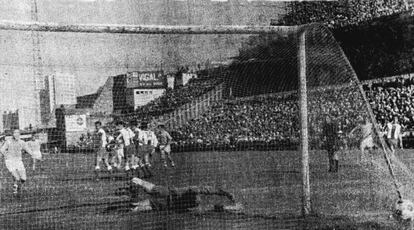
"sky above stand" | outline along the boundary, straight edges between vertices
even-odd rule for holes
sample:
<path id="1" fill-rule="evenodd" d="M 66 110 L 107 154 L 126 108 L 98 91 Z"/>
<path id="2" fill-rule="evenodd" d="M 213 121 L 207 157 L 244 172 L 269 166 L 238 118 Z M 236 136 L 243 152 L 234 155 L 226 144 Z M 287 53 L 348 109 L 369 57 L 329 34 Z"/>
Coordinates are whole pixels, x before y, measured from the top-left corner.
<path id="1" fill-rule="evenodd" d="M 162 62 L 165 68 L 177 65 L 192 65 L 196 63 L 204 63 L 206 57 L 213 61 L 226 61 L 229 57 L 237 55 L 240 44 L 230 37 L 222 36 L 216 36 L 207 38 L 212 43 L 206 47 L 202 47 L 206 38 L 197 37 L 189 37 L 183 40 L 176 37 L 168 37 L 156 35 L 79 34 L 71 33 L 40 33 L 40 55 L 42 60 L 41 71 L 42 75 L 48 75 L 58 72 L 66 74 L 72 74 L 76 80 L 78 96 L 95 92 L 105 81 L 108 76 L 120 74 L 130 71 L 159 68 Z M 270 25 L 270 14 L 274 19 L 284 8 L 282 3 L 277 3 L 264 6 L 261 2 L 251 7 L 245 7 L 247 0 L 219 1 L 210 2 L 207 0 L 37 0 L 39 21 L 72 24 L 80 23 L 109 24 L 207 24 L 213 25 L 222 24 L 243 24 Z M 32 41 L 34 34 L 30 32 L 0 31 L 0 85 L 1 89 L 0 110 L 16 109 L 31 103 L 33 95 L 33 76 L 34 68 L 33 45 Z M 31 21 L 31 8 L 32 0 L 0 0 L 0 20 Z M 176 58 L 178 61 L 167 64 L 166 56 Z M 161 47 L 168 46 L 162 51 Z M 203 53 L 210 53 L 210 57 Z M 186 50 L 182 53 L 179 49 Z"/>

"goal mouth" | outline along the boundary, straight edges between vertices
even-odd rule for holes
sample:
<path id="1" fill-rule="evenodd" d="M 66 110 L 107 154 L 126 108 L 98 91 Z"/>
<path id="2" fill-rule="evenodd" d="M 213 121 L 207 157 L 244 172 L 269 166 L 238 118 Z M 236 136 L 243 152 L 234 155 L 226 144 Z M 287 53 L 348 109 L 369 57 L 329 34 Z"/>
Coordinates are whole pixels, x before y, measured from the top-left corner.
<path id="1" fill-rule="evenodd" d="M 43 132 L 42 147 L 49 152 L 36 166 L 39 170 L 27 170 L 28 178 L 22 198 L 18 201 L 11 195 L 2 196 L 4 205 L 0 212 L 6 219 L 16 215 L 27 217 L 28 213 L 42 213 L 47 216 L 39 226 L 43 227 L 57 223 L 60 218 L 88 218 L 97 226 L 120 219 L 128 223 L 136 222 L 113 211 L 101 216 L 95 209 L 128 209 L 129 199 L 144 198 L 144 191 L 122 196 L 114 195 L 117 189 L 123 187 L 133 177 L 141 177 L 179 197 L 179 191 L 200 191 L 201 208 L 221 203 L 218 207 L 224 207 L 229 201 L 220 196 L 208 197 L 204 189 L 208 186 L 229 191 L 244 208 L 242 212 L 225 218 L 214 213 L 208 222 L 201 223 L 194 214 L 150 211 L 138 214 L 149 227 L 168 224 L 198 228 L 209 224 L 235 227 L 243 215 L 260 218 L 253 220 L 251 225 L 265 225 L 263 219 L 294 216 L 299 223 L 302 215 L 317 214 L 328 216 L 352 216 L 356 213 L 365 213 L 368 221 L 372 213 L 388 217 L 390 209 L 398 195 L 412 199 L 412 171 L 399 159 L 390 155 L 362 83 L 358 79 L 344 53 L 329 30 L 318 24 L 290 27 L 221 26 L 67 25 L 51 23 L 0 21 L 0 31 L 6 38 L 5 51 L 12 52 L 15 38 L 22 44 L 21 49 L 9 62 L 3 61 L 10 75 L 4 78 L 2 87 L 8 96 L 1 101 L 4 106 L 14 110 L 4 115 L 9 130 L 16 128 L 16 115 L 19 129 L 27 128 L 23 138 L 27 142 L 34 133 Z M 369 122 L 373 149 L 362 152 L 358 149 Z M 1 189 L 7 194 L 12 183 L 4 167 L 1 179 L 6 182 Z M 128 128 L 137 135 L 128 142 Z M 32 161 L 25 158 L 24 163 L 27 169 L 32 166 Z M 9 100 L 21 105 L 17 111 Z M 350 134 L 355 127 L 363 128 Z M 274 226 L 280 226 L 280 221 L 275 221 Z M 165 131 L 173 138 L 170 142 Z"/>

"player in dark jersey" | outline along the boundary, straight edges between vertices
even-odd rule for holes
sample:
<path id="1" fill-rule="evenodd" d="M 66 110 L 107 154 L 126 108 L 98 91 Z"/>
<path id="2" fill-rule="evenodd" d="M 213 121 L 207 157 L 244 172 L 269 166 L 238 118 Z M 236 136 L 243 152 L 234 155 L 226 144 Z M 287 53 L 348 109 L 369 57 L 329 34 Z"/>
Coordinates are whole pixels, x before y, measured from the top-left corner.
<path id="1" fill-rule="evenodd" d="M 329 172 L 338 172 L 338 168 L 339 168 L 338 164 L 339 162 L 337 152 L 339 148 L 339 128 L 337 122 L 335 121 L 328 115 L 325 119 L 325 123 L 323 125 L 323 136 L 325 147 L 325 151 L 326 149 L 328 153 L 329 165 Z"/>
<path id="2" fill-rule="evenodd" d="M 228 198 L 231 204 L 229 205 L 218 204 L 213 208 L 226 211 L 240 211 L 242 208 L 241 204 L 235 203 L 233 195 L 221 189 L 217 189 L 210 186 L 191 186 L 180 188 L 170 188 L 163 186 L 159 186 L 138 178 L 133 178 L 131 187 L 128 189 L 132 200 L 132 204 L 134 207 L 131 211 L 148 211 L 152 210 L 157 211 L 169 210 L 178 211 L 188 211 L 196 209 L 202 209 L 199 207 L 200 201 L 199 195 L 209 195 L 224 196 Z M 139 196 L 141 188 L 151 197 L 148 199 L 134 202 Z"/>

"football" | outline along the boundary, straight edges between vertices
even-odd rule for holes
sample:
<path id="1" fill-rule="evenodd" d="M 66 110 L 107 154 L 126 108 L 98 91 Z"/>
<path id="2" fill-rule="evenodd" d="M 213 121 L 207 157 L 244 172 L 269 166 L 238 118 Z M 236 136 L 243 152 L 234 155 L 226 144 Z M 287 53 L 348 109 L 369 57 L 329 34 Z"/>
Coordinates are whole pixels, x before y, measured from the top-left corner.
<path id="1" fill-rule="evenodd" d="M 403 220 L 414 220 L 414 205 L 412 201 L 408 200 L 399 200 L 395 205 L 395 210 L 394 210 L 396 218 Z"/>

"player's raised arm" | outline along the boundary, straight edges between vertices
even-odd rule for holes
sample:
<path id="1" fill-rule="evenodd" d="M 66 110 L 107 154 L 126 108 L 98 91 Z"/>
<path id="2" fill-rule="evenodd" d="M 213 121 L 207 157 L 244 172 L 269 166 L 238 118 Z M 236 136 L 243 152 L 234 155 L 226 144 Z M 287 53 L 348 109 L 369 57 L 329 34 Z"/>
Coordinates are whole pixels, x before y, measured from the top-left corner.
<path id="1" fill-rule="evenodd" d="M 5 141 L 5 142 L 1 148 L 0 147 L 0 152 L 3 156 L 8 149 L 9 147 L 9 141 Z"/>
<path id="2" fill-rule="evenodd" d="M 151 191 L 155 186 L 155 185 L 149 182 L 143 180 L 139 178 L 136 177 L 132 179 L 132 183 L 133 183 L 140 186 L 147 192 L 151 192 Z"/>
<path id="3" fill-rule="evenodd" d="M 119 135 L 116 137 L 116 141 L 122 141 L 123 136 L 121 131 L 120 133 L 119 131 Z"/>

